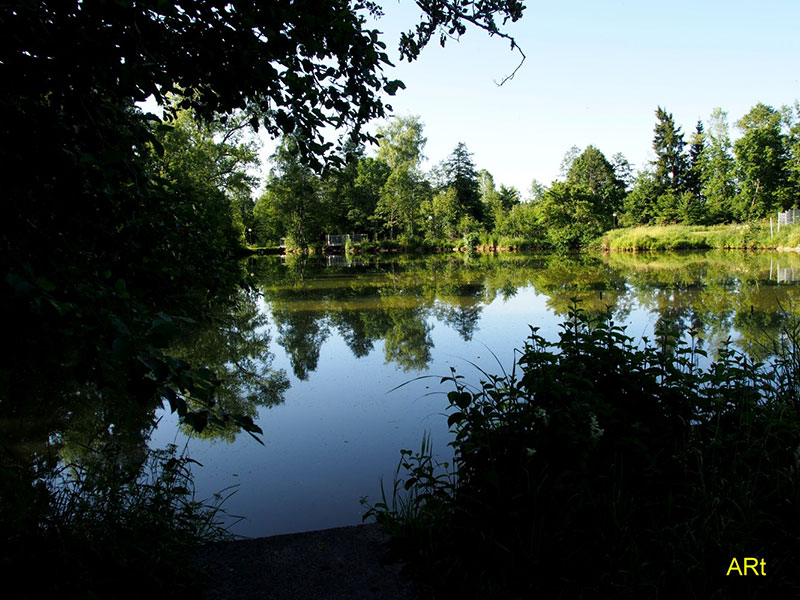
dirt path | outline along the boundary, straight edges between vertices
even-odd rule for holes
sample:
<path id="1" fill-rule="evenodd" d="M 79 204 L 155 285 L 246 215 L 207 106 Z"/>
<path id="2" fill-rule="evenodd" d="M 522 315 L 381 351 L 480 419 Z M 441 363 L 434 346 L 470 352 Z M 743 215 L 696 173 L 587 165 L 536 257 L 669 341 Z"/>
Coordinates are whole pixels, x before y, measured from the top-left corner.
<path id="1" fill-rule="evenodd" d="M 197 561 L 202 571 L 209 576 L 203 595 L 204 600 L 232 599 L 309 600 L 378 600 L 414 600 L 418 595 L 416 586 L 401 574 L 402 564 L 387 561 L 388 537 L 377 524 L 364 525 L 246 540 L 209 544 L 201 548 Z"/>

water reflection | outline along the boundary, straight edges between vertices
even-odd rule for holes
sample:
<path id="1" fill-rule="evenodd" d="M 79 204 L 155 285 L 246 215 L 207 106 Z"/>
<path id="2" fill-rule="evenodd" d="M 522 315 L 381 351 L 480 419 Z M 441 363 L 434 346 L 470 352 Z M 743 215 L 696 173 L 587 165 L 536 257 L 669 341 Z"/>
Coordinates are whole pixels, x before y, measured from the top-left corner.
<path id="1" fill-rule="evenodd" d="M 219 412 L 229 415 L 237 415 L 256 419 L 259 408 L 273 406 L 283 401 L 285 391 L 290 386 L 284 371 L 272 369 L 273 354 L 270 349 L 270 338 L 267 328 L 268 317 L 258 309 L 256 292 L 242 290 L 233 306 L 221 313 L 211 322 L 188 329 L 179 341 L 172 346 L 169 354 L 186 362 L 211 370 L 218 382 L 216 399 Z M 233 441 L 240 429 L 234 420 L 210 420 L 208 426 L 200 432 L 191 432 L 198 436 Z M 195 401 L 188 399 L 189 409 L 201 409 Z M 183 426 L 185 431 L 189 433 L 188 427 Z"/>
<path id="2" fill-rule="evenodd" d="M 405 371 L 427 369 L 433 349 L 432 324 L 438 322 L 450 327 L 465 341 L 471 340 L 480 326 L 483 308 L 498 298 L 509 300 L 524 287 L 546 297 L 547 308 L 555 315 L 565 315 L 575 300 L 589 313 L 599 313 L 609 308 L 618 322 L 625 322 L 635 307 L 655 315 L 655 329 L 681 333 L 690 330 L 713 351 L 733 335 L 740 348 L 763 360 L 771 354 L 769 340 L 776 338 L 783 321 L 781 310 L 793 307 L 797 290 L 792 284 L 795 271 L 800 274 L 800 258 L 793 254 L 781 255 L 709 252 L 685 254 L 621 254 L 458 256 L 409 257 L 368 259 L 339 256 L 318 260 L 307 257 L 266 257 L 252 263 L 258 288 L 263 293 L 278 331 L 277 343 L 287 352 L 296 378 L 305 381 L 318 365 L 320 349 L 333 330 L 339 333 L 355 357 L 364 357 L 382 340 L 385 361 Z M 519 338 L 508 343 L 520 345 L 526 331 L 520 331 Z"/>
<path id="3" fill-rule="evenodd" d="M 738 346 L 761 360 L 769 357 L 786 315 L 781 308 L 793 311 L 800 287 L 786 280 L 787 270 L 800 269 L 800 257 L 794 255 L 710 252 L 689 254 L 533 255 L 394 257 L 336 257 L 332 260 L 297 256 L 253 258 L 247 266 L 260 300 L 248 299 L 231 331 L 237 342 L 209 334 L 210 345 L 223 349 L 202 351 L 217 367 L 220 379 L 234 383 L 229 400 L 241 412 L 257 416 L 265 447 L 240 434 L 234 445 L 213 443 L 208 439 L 194 439 L 189 450 L 205 467 L 196 471 L 198 488 L 203 496 L 231 485 L 240 485 L 240 490 L 230 501 L 229 511 L 248 517 L 233 530 L 244 535 L 266 535 L 359 523 L 362 509 L 357 500 L 363 495 L 378 497 L 380 476 L 391 481 L 400 448 L 417 448 L 424 432 L 430 432 L 443 460 L 447 460 L 446 387 L 419 375 L 448 375 L 452 366 L 474 384 L 481 375 L 469 362 L 489 372 L 500 372 L 486 345 L 507 369 L 533 324 L 548 338 L 556 337 L 562 317 L 577 298 L 585 311 L 598 314 L 610 308 L 616 322 L 629 325 L 630 336 L 653 335 L 656 330 L 693 331 L 699 344 L 713 355 L 731 336 Z M 242 373 L 267 368 L 263 382 L 281 390 L 281 404 L 241 392 L 250 388 L 237 380 L 236 364 L 248 366 Z M 241 362 L 237 352 L 245 347 L 254 363 Z M 161 428 L 164 441 L 174 440 L 174 430 Z M 200 351 L 204 344 L 194 341 L 186 350 Z"/>

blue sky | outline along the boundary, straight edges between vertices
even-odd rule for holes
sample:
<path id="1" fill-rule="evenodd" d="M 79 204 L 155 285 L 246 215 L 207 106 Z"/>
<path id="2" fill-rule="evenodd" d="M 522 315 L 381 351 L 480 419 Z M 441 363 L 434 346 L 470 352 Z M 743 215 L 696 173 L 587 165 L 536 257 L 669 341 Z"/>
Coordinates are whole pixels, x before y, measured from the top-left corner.
<path id="1" fill-rule="evenodd" d="M 442 50 L 434 41 L 413 64 L 396 62 L 390 75 L 405 81 L 407 88 L 390 100 L 397 115 L 417 114 L 425 124 L 427 168 L 444 159 L 460 140 L 466 143 L 477 165 L 492 173 L 497 184 L 513 185 L 526 195 L 532 179 L 548 184 L 557 177 L 564 153 L 572 146 L 596 145 L 608 157 L 620 151 L 639 169 L 653 157 L 651 148 L 656 106 L 666 107 L 687 135 L 718 106 L 727 111 L 732 133 L 736 136 L 735 122 L 759 101 L 779 108 L 800 98 L 800 1 L 725 2 L 696 0 L 665 3 L 608 0 L 602 1 L 529 2 L 522 20 L 508 28 L 528 57 L 515 78 L 499 88 L 493 83 L 513 71 L 520 57 L 509 50 L 507 41 L 474 29 Z M 395 59 L 399 32 L 412 26 L 419 11 L 411 1 L 384 3 L 385 16 L 376 24 Z"/>

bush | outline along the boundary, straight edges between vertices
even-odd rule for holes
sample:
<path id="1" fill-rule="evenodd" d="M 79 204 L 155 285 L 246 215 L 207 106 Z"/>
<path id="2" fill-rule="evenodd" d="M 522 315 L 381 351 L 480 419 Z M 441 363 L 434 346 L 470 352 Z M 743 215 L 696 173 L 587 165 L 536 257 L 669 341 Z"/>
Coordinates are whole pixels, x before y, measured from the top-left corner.
<path id="1" fill-rule="evenodd" d="M 395 499 L 378 503 L 368 512 L 398 537 L 419 578 L 439 597 L 505 598 L 510 597 L 729 597 L 721 584 L 732 557 L 765 556 L 770 567 L 769 585 L 734 582 L 749 597 L 796 597 L 800 589 L 795 566 L 800 547 L 800 470 L 797 326 L 781 341 L 780 355 L 768 369 L 726 346 L 708 369 L 697 366 L 706 353 L 668 331 L 658 332 L 658 342 L 636 346 L 609 317 L 594 323 L 574 306 L 555 345 L 548 344 L 534 328 L 512 373 L 499 377 L 486 374 L 479 391 L 470 391 L 454 372 L 448 379 L 456 388 L 448 394 L 456 460 L 449 471 L 435 464 L 427 448 L 417 455 L 405 450 L 401 464 L 405 479 L 394 486 Z"/>
<path id="2" fill-rule="evenodd" d="M 468 251 L 474 251 L 477 247 L 480 240 L 480 234 L 476 231 L 471 231 L 464 235 L 461 241 L 461 245 L 467 248 Z"/>

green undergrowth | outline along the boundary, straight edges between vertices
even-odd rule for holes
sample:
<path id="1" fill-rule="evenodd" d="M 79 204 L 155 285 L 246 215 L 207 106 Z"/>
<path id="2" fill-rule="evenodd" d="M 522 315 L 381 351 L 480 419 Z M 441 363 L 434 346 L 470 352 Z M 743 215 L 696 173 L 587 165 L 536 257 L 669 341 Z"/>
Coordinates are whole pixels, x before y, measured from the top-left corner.
<path id="1" fill-rule="evenodd" d="M 633 251 L 638 250 L 679 250 L 702 249 L 772 249 L 782 247 L 793 248 L 800 247 L 800 227 L 789 226 L 778 229 L 774 224 L 771 234 L 769 222 L 710 226 L 667 225 L 663 226 L 646 226 L 612 230 L 605 233 L 600 239 L 597 245 L 607 250 Z"/>
<path id="2" fill-rule="evenodd" d="M 2 574 L 14 597 L 112 598 L 173 597 L 196 596 L 202 589 L 202 579 L 191 563 L 192 551 L 201 543 L 229 538 L 223 523 L 222 494 L 203 501 L 195 498 L 190 468 L 193 461 L 170 446 L 165 450 L 144 451 L 139 459 L 106 449 L 54 470 L 43 461 L 23 473 L 18 466 L 3 465 L 0 530 L 7 548 L 2 557 Z"/>
<path id="3" fill-rule="evenodd" d="M 800 445 L 798 325 L 789 328 L 775 343 L 776 357 L 768 364 L 757 363 L 726 345 L 711 363 L 692 335 L 686 341 L 673 332 L 659 331 L 655 340 L 635 344 L 609 316 L 594 321 L 574 305 L 555 343 L 549 343 L 533 328 L 513 370 L 500 376 L 485 373 L 479 389 L 471 389 L 456 372 L 442 381 L 455 387 L 447 396 L 455 459 L 451 466 L 435 462 L 427 439 L 418 453 L 404 450 L 393 487 L 365 514 L 383 524 L 431 598 L 659 598 L 798 597 L 800 582 L 797 567 L 800 550 Z M 765 558 L 767 577 L 724 577 L 733 557 Z"/>

